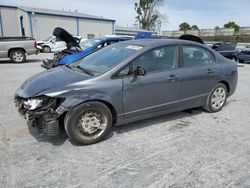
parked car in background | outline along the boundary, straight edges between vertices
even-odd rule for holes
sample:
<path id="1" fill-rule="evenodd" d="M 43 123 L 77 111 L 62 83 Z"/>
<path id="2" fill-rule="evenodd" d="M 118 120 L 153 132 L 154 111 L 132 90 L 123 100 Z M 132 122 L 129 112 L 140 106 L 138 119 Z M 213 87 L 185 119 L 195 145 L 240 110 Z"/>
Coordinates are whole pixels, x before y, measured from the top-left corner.
<path id="1" fill-rule="evenodd" d="M 62 28 L 58 27 L 54 29 L 53 34 L 56 38 L 62 40 L 60 41 L 64 41 L 66 45 L 66 49 L 59 51 L 55 53 L 53 59 L 45 59 L 41 65 L 43 67 L 47 69 L 55 67 L 54 66 L 54 64 L 58 64 L 58 61 L 65 56 L 78 52 L 82 51 L 82 50 L 79 44 L 79 40 L 78 40 L 65 30 Z"/>
<path id="2" fill-rule="evenodd" d="M 26 61 L 26 56 L 28 55 L 37 54 L 39 51 L 36 46 L 36 42 L 35 39 L 28 37 L 0 37 L 0 58 L 10 58 L 12 62 L 17 63 L 22 63 Z"/>
<path id="3" fill-rule="evenodd" d="M 20 113 L 24 115 L 29 125 L 38 126 L 39 130 L 53 136 L 59 133 L 59 120 L 65 128 L 66 132 L 70 139 L 81 144 L 91 144 L 97 142 L 108 134 L 112 125 L 118 125 L 172 112 L 201 106 L 206 110 L 210 112 L 217 112 L 221 110 L 229 97 L 235 92 L 238 76 L 236 64 L 220 55 L 213 50 L 205 45 L 185 40 L 143 39 L 141 40 L 131 40 L 114 44 L 100 50 L 65 66 L 58 67 L 38 74 L 25 81 L 15 94 L 15 102 Z"/>
<path id="4" fill-rule="evenodd" d="M 240 64 L 241 63 L 250 63 L 250 48 L 241 48 L 243 49 L 239 49 L 237 54 L 237 58 Z"/>
<path id="5" fill-rule="evenodd" d="M 131 37 L 115 36 L 111 37 L 109 37 L 95 38 L 84 41 L 80 43 L 80 48 L 81 46 L 82 50 L 81 52 L 70 55 L 63 58 L 59 61 L 58 65 L 64 65 L 77 60 L 84 57 L 103 48 L 115 43 L 124 41 L 129 40 L 131 40 Z"/>
<path id="6" fill-rule="evenodd" d="M 67 48 L 66 45 L 65 41 L 63 41 L 60 39 L 54 36 L 51 36 L 46 39 L 41 41 L 39 41 L 37 43 L 37 45 L 40 50 L 41 51 L 47 53 L 52 52 L 56 52 L 61 51 Z M 76 41 L 79 42 L 82 40 L 85 40 L 80 36 L 73 36 Z"/>
<path id="7" fill-rule="evenodd" d="M 237 57 L 236 44 L 224 42 L 213 41 L 209 41 L 207 42 L 203 42 L 207 45 L 213 49 L 218 52 L 225 57 L 229 59 L 237 61 Z"/>
<path id="8" fill-rule="evenodd" d="M 66 50 L 55 54 L 53 59 L 49 60 L 49 59 L 43 61 L 42 67 L 48 69 L 64 65 L 77 60 L 86 56 L 101 49 L 114 43 L 129 40 L 133 39 L 131 38 L 133 37 L 113 36 L 104 36 L 106 37 L 98 38 L 94 38 L 80 42 L 77 51 L 74 48 L 73 50 L 69 49 Z M 67 41 L 67 44 L 72 43 L 74 39 L 70 37 L 70 34 L 62 30 L 63 31 L 59 34 L 62 35 L 69 36 L 66 38 L 71 39 Z"/>

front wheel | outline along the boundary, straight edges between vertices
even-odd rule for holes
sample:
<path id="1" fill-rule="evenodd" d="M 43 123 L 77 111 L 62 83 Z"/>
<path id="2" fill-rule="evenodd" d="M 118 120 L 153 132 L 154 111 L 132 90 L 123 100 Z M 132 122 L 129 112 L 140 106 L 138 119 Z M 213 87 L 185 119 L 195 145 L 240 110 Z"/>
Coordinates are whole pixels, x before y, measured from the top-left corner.
<path id="1" fill-rule="evenodd" d="M 92 144 L 97 142 L 107 135 L 111 128 L 112 124 L 113 121 L 111 112 L 109 108 L 104 104 L 100 102 L 96 102 L 92 101 L 94 102 L 87 102 L 80 105 L 76 107 L 68 112 L 65 118 L 65 130 L 70 139 L 75 142 L 81 144 Z"/>
<path id="2" fill-rule="evenodd" d="M 202 107 L 209 112 L 217 112 L 221 110 L 225 104 L 227 99 L 227 89 L 225 85 L 221 83 L 217 83 L 210 93 L 207 99 L 207 101 L 205 106 Z"/>
<path id="3" fill-rule="evenodd" d="M 43 48 L 43 52 L 47 53 L 51 52 L 51 48 L 48 46 L 44 46 Z"/>

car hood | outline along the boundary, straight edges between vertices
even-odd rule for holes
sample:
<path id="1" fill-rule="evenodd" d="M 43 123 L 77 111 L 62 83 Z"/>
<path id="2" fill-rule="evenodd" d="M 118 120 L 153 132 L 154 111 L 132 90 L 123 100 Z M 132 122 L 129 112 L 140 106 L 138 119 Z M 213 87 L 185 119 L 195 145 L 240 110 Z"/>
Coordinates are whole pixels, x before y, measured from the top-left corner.
<path id="1" fill-rule="evenodd" d="M 45 95 L 46 93 L 57 92 L 68 90 L 72 89 L 71 84 L 81 81 L 84 81 L 89 79 L 93 77 L 86 74 L 78 72 L 78 71 L 71 70 L 65 67 L 59 67 L 50 70 L 39 73 L 26 80 L 17 91 L 16 94 L 21 97 L 26 98 L 34 97 L 42 95 Z"/>
<path id="2" fill-rule="evenodd" d="M 67 47 L 74 46 L 80 48 L 81 48 L 78 43 L 71 34 L 62 28 L 58 27 L 54 29 L 53 34 L 56 37 L 62 41 L 64 41 L 66 43 Z"/>
<path id="3" fill-rule="evenodd" d="M 38 41 L 35 43 L 40 44 L 42 44 L 46 42 L 44 41 Z"/>

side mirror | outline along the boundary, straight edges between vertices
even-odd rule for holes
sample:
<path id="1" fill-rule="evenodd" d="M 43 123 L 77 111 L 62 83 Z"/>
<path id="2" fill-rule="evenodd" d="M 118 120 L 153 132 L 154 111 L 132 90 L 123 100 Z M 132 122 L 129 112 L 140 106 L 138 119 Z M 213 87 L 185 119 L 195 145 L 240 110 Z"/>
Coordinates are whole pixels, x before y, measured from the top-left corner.
<path id="1" fill-rule="evenodd" d="M 134 69 L 134 76 L 145 76 L 146 74 L 146 70 L 138 66 L 137 67 L 135 71 Z"/>
<path id="2" fill-rule="evenodd" d="M 211 47 L 215 50 L 218 50 L 220 47 L 220 45 L 214 45 Z"/>

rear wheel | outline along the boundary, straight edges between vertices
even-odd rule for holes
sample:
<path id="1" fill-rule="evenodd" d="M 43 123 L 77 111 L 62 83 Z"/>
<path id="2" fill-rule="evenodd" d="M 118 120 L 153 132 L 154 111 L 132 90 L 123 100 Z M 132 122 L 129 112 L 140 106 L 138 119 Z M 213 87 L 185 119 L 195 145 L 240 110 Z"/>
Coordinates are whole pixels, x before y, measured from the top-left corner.
<path id="1" fill-rule="evenodd" d="M 221 83 L 218 83 L 212 90 L 209 95 L 207 99 L 207 103 L 203 108 L 208 111 L 211 112 L 217 112 L 221 110 L 225 104 L 227 99 L 227 89 L 225 85 Z"/>
<path id="2" fill-rule="evenodd" d="M 10 58 L 12 62 L 17 63 L 22 63 L 26 61 L 26 55 L 24 51 L 22 50 L 16 49 L 18 50 L 14 50 L 10 52 Z"/>
<path id="3" fill-rule="evenodd" d="M 66 117 L 65 118 L 65 129 L 67 134 L 71 140 L 77 143 L 84 144 L 92 144 L 97 142 L 107 135 L 110 130 L 113 121 L 112 119 L 112 115 L 110 110 L 105 104 L 98 102 L 86 102 L 76 107 L 67 113 Z"/>

